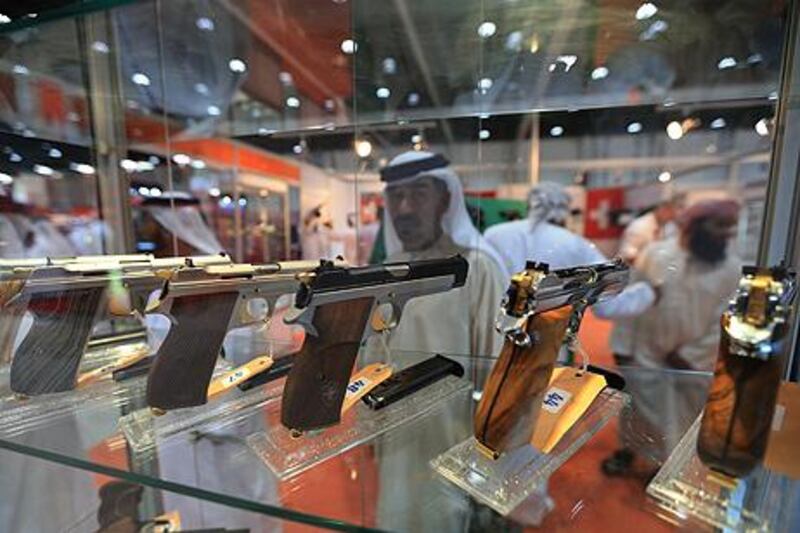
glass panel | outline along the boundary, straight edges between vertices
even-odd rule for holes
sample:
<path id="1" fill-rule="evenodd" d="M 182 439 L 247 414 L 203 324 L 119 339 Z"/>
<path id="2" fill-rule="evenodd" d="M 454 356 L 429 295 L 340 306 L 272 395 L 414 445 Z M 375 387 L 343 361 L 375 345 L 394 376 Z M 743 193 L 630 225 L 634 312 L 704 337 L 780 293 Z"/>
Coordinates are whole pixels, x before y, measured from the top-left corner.
<path id="1" fill-rule="evenodd" d="M 319 525 L 338 527 L 343 523 L 389 530 L 410 530 L 435 523 L 454 531 L 476 521 L 506 528 L 514 524 L 470 503 L 464 494 L 444 482 L 428 465 L 429 460 L 470 436 L 473 402 L 462 394 L 417 421 L 390 431 L 370 443 L 363 444 L 285 481 L 279 481 L 248 447 L 247 438 L 264 430 L 270 422 L 264 418 L 273 407 L 269 400 L 233 416 L 219 417 L 178 433 L 160 436 L 156 446 L 138 450 L 128 447 L 117 426 L 121 416 L 144 404 L 144 383 L 135 380 L 126 384 L 103 385 L 116 388 L 111 402 L 107 391 L 103 398 L 88 398 L 68 408 L 39 417 L 38 404 L 55 398 L 33 398 L 22 404 L 17 400 L 5 399 L 0 427 L 0 447 L 116 477 L 239 508 Z M 659 518 L 644 511 L 645 498 L 639 478 L 611 482 L 601 474 L 601 462 L 614 445 L 618 430 L 641 456 L 642 475 L 658 467 L 698 414 L 711 376 L 704 374 L 630 368 L 622 370 L 634 395 L 657 389 L 660 398 L 672 398 L 681 405 L 671 402 L 637 403 L 594 437 L 552 476 L 548 492 L 556 507 L 546 518 L 542 526 L 572 527 L 598 520 L 610 521 L 619 512 L 633 513 L 643 527 L 657 525 Z M 611 506 L 605 497 L 598 498 L 599 487 L 628 495 Z M 407 365 L 427 357 L 425 353 L 399 352 L 394 354 Z M 21 425 L 13 413 L 25 409 L 28 421 Z M 223 398 L 211 402 L 207 408 L 218 410 L 227 401 Z M 486 368 L 492 360 L 482 359 L 475 363 Z M 234 402 L 247 395 L 235 394 Z M 456 357 L 463 365 L 469 360 Z M 9 402 L 18 402 L 10 411 Z"/>
<path id="2" fill-rule="evenodd" d="M 630 512 L 646 527 L 659 523 L 644 507 L 643 481 L 656 471 L 702 407 L 719 339 L 719 315 L 736 285 L 742 265 L 755 261 L 766 199 L 787 2 L 746 0 L 707 2 L 621 0 L 526 2 L 501 0 L 273 1 L 145 0 L 138 2 L 82 2 L 80 15 L 55 21 L 76 6 L 35 17 L 0 16 L 0 258 L 147 252 L 162 257 L 228 253 L 236 263 L 344 257 L 352 266 L 463 254 L 471 265 L 465 288 L 409 301 L 398 326 L 385 339 L 399 368 L 439 352 L 457 358 L 466 368 L 466 380 L 480 392 L 503 340 L 493 325 L 511 276 L 533 259 L 555 268 L 595 263 L 620 254 L 632 269 L 628 295 L 596 306 L 584 317 L 579 339 L 593 364 L 616 368 L 626 377 L 633 408 L 603 430 L 553 475 L 549 490 L 557 509 L 544 520 L 545 528 L 590 526 Z M 89 469 L 108 469 L 131 482 L 160 485 L 184 494 L 325 527 L 361 526 L 388 529 L 486 529 L 513 526 L 435 477 L 427 462 L 472 434 L 474 402 L 466 399 L 342 454 L 289 481 L 279 482 L 247 446 L 247 438 L 276 426 L 276 391 L 267 389 L 243 411 L 212 401 L 213 421 L 191 431 L 165 432 L 155 449 L 129 450 L 117 425 L 121 416 L 146 412 L 144 376 L 120 385 L 109 378 L 84 389 L 22 400 L 12 397 L 8 364 L 0 368 L 0 446 Z M 70 352 L 71 372 L 107 372 L 108 363 L 158 346 L 170 324 L 164 315 L 111 319 L 97 299 L 113 282 L 68 297 L 70 306 L 44 301 L 23 309 L 19 298 L 2 309 L 0 361 L 44 345 L 37 353 Z M 228 333 L 217 373 L 266 353 L 277 356 L 296 352 L 305 336 L 282 325 L 289 300 L 274 307 L 270 321 Z M 440 153 L 449 162 L 394 178 L 380 171 Z M 42 326 L 61 327 L 59 340 L 30 326 L 35 312 L 49 313 Z M 381 340 L 371 338 L 360 362 L 386 358 Z"/>
<path id="3" fill-rule="evenodd" d="M 5 503 L 0 509 L 0 521 L 8 531 L 93 531 L 118 528 L 132 528 L 137 531 L 169 522 L 173 529 L 192 530 L 232 530 L 249 528 L 255 531 L 277 529 L 286 524 L 277 519 L 250 511 L 246 511 L 135 483 L 126 480 L 3 450 L 0 456 L 0 469 L 5 480 L 24 476 L 26 480 L 24 488 L 4 483 L 0 499 Z"/>

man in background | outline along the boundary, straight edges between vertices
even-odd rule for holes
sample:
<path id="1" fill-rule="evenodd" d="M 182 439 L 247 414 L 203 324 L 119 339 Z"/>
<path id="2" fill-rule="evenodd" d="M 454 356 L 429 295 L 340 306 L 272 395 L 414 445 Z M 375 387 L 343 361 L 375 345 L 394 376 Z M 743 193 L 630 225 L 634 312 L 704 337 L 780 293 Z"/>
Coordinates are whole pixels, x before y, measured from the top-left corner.
<path id="1" fill-rule="evenodd" d="M 394 158 L 381 172 L 381 179 L 386 185 L 385 192 L 384 239 L 388 262 L 444 258 L 459 254 L 469 261 L 469 273 L 464 286 L 445 293 L 414 299 L 407 304 L 398 327 L 391 334 L 390 345 L 397 349 L 475 356 L 497 356 L 502 338 L 494 331 L 494 319 L 505 289 L 499 257 L 484 240 L 469 218 L 460 181 L 444 156 L 422 151 L 409 151 Z"/>
<path id="2" fill-rule="evenodd" d="M 397 156 L 380 172 L 385 185 L 384 239 L 388 262 L 443 258 L 461 254 L 470 264 L 465 286 L 447 292 L 414 299 L 408 302 L 397 327 L 391 332 L 388 344 L 399 367 L 408 366 L 411 361 L 429 357 L 436 353 L 450 355 L 465 367 L 465 376 L 480 391 L 492 362 L 480 358 L 498 356 L 502 338 L 494 329 L 494 320 L 505 289 L 498 259 L 470 220 L 466 207 L 460 180 L 442 155 L 414 150 Z M 461 531 L 466 529 L 465 518 L 458 510 L 469 505 L 466 498 L 448 498 L 446 503 L 455 509 L 443 509 L 435 487 L 426 490 L 414 480 L 428 474 L 428 465 L 419 459 L 441 453 L 471 435 L 471 401 L 451 401 L 417 423 L 425 426 L 412 432 L 394 431 L 380 438 L 375 444 L 380 483 L 376 514 L 383 529 L 403 531 Z"/>
<path id="3" fill-rule="evenodd" d="M 591 241 L 566 229 L 566 225 L 570 214 L 570 198 L 563 186 L 552 182 L 540 182 L 531 189 L 528 198 L 529 207 L 527 219 L 498 224 L 486 230 L 484 237 L 502 259 L 509 275 L 523 270 L 529 260 L 548 264 L 551 270 L 605 262 L 606 258 Z M 601 318 L 610 318 L 636 315 L 651 305 L 656 295 L 646 282 L 630 284 L 618 297 L 593 305 L 594 313 Z"/>
<path id="4" fill-rule="evenodd" d="M 720 335 L 720 317 L 730 297 L 737 287 L 741 268 L 740 259 L 728 250 L 738 220 L 739 204 L 732 200 L 701 201 L 687 209 L 678 220 L 679 234 L 675 237 L 650 244 L 639 257 L 635 275 L 648 281 L 656 290 L 658 297 L 654 305 L 632 321 L 630 329 L 615 329 L 611 337 L 612 350 L 632 367 L 626 374 L 628 390 L 632 396 L 634 416 L 622 430 L 623 447 L 603 463 L 604 472 L 617 476 L 631 469 L 635 452 L 648 455 L 657 460 L 664 460 L 702 407 L 706 390 L 707 381 L 693 382 L 689 379 L 669 379 L 662 369 L 712 371 Z M 660 428 L 652 434 L 663 435 L 664 439 L 630 439 L 636 435 L 648 434 L 650 428 Z"/>
<path id="5" fill-rule="evenodd" d="M 663 201 L 650 211 L 633 220 L 626 228 L 623 234 L 619 251 L 619 255 L 631 265 L 635 265 L 639 256 L 650 243 L 667 238 L 674 235 L 675 229 L 673 223 L 680 212 L 685 199 L 685 195 L 675 195 Z"/>

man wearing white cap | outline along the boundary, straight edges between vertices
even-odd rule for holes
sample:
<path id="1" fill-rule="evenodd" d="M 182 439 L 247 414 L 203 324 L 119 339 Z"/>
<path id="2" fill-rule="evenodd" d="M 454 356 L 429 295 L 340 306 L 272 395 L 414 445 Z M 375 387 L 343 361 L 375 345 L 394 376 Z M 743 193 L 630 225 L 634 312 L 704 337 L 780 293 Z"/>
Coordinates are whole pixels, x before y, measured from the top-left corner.
<path id="1" fill-rule="evenodd" d="M 527 219 L 498 224 L 486 230 L 485 238 L 501 257 L 508 272 L 513 273 L 523 270 L 528 261 L 546 263 L 554 269 L 605 262 L 607 259 L 592 242 L 564 228 L 570 213 L 570 198 L 563 186 L 552 182 L 541 182 L 532 188 L 528 196 L 529 210 Z M 596 315 L 602 318 L 624 317 L 637 315 L 654 303 L 655 295 L 653 290 L 645 281 L 629 285 L 618 297 L 594 305 L 593 309 Z"/>
<path id="2" fill-rule="evenodd" d="M 387 261 L 404 261 L 448 257 L 460 253 L 470 264 L 466 286 L 445 293 L 412 300 L 407 306 L 397 328 L 392 335 L 391 344 L 393 348 L 450 354 L 478 356 L 497 356 L 502 338 L 494 331 L 494 318 L 502 298 L 504 289 L 499 256 L 484 240 L 469 218 L 460 181 L 443 156 L 424 151 L 410 151 L 395 157 L 381 172 L 381 179 L 386 183 L 384 233 Z"/>

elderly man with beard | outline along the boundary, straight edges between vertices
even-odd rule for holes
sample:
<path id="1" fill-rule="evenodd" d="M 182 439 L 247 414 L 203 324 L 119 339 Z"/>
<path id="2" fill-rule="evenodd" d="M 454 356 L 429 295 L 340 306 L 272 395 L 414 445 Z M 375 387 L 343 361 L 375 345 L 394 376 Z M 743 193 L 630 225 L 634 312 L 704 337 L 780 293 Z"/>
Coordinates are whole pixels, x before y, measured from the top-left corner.
<path id="1" fill-rule="evenodd" d="M 688 208 L 679 218 L 679 235 L 670 239 L 654 242 L 645 249 L 637 262 L 637 273 L 655 287 L 658 298 L 654 305 L 632 321 L 632 328 L 614 329 L 611 340 L 612 348 L 619 360 L 629 361 L 632 368 L 625 372 L 629 391 L 632 395 L 635 420 L 629 420 L 630 427 L 622 431 L 623 448 L 603 463 L 604 472 L 613 475 L 623 474 L 632 467 L 634 452 L 652 456 L 655 460 L 663 460 L 696 415 L 703 402 L 706 389 L 704 379 L 693 385 L 689 379 L 680 379 L 680 390 L 664 373 L 637 369 L 667 369 L 712 371 L 720 335 L 719 317 L 738 284 L 742 262 L 728 248 L 738 220 L 739 204 L 732 200 L 701 201 Z M 656 442 L 652 439 L 630 440 L 630 432 L 661 434 L 664 438 Z"/>
<path id="2" fill-rule="evenodd" d="M 389 343 L 399 367 L 410 365 L 403 352 L 420 352 L 428 358 L 435 353 L 451 355 L 464 365 L 467 377 L 479 391 L 490 368 L 488 361 L 479 362 L 479 357 L 494 357 L 498 355 L 502 339 L 494 330 L 494 321 L 505 289 L 499 259 L 469 219 L 459 178 L 442 155 L 417 151 L 398 155 L 380 173 L 385 185 L 384 238 L 388 262 L 441 258 L 461 254 L 470 264 L 465 286 L 444 293 L 417 298 L 408 302 L 397 327 L 390 334 Z M 471 404 L 461 399 L 448 401 L 434 413 L 417 422 L 413 431 L 394 431 L 380 438 L 375 444 L 380 482 L 377 515 L 379 528 L 402 531 L 463 531 L 470 519 L 468 499 L 452 497 L 443 499 L 437 485 L 421 485 L 417 479 L 429 476 L 428 460 L 469 436 L 471 432 Z M 381 351 L 377 344 L 368 346 L 369 357 L 380 357 Z"/>
<path id="3" fill-rule="evenodd" d="M 505 289 L 501 272 L 501 262 L 495 251 L 485 242 L 468 215 L 460 180 L 443 156 L 423 151 L 411 151 L 397 156 L 381 172 L 381 178 L 386 184 L 385 193 L 384 238 L 388 262 L 442 258 L 460 254 L 469 261 L 469 273 L 464 287 L 440 294 L 414 299 L 407 304 L 398 327 L 391 333 L 390 346 L 398 349 L 467 356 L 497 356 L 502 339 L 494 330 L 494 320 Z M 483 385 L 473 374 L 476 386 Z"/>

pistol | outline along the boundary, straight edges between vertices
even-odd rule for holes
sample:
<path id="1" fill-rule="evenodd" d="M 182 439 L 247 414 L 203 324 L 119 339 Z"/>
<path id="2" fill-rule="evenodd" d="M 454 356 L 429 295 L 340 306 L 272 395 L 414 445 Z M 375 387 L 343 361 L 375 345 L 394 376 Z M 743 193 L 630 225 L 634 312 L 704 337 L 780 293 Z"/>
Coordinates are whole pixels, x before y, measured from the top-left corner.
<path id="1" fill-rule="evenodd" d="M 0 292 L 14 294 L 5 301 L 6 308 L 23 309 L 33 315 L 33 324 L 11 359 L 10 388 L 20 395 L 34 395 L 71 390 L 76 386 L 78 368 L 93 328 L 106 309 L 111 315 L 125 316 L 144 312 L 148 295 L 163 286 L 165 273 L 195 263 L 229 263 L 230 259 L 225 255 L 190 258 L 172 258 L 158 259 L 146 256 L 108 256 L 50 259 L 24 266 L 3 266 L 4 270 L 0 271 L 0 285 L 9 289 Z"/>
<path id="2" fill-rule="evenodd" d="M 620 259 L 606 262 L 551 271 L 546 263 L 527 262 L 526 269 L 513 276 L 497 317 L 495 327 L 504 337 L 503 348 L 488 377 L 474 419 L 474 435 L 482 452 L 495 459 L 502 453 L 530 443 L 546 391 L 561 347 L 566 344 L 567 350 L 572 350 L 583 314 L 588 306 L 620 293 L 628 282 L 629 269 Z"/>
<path id="3" fill-rule="evenodd" d="M 298 274 L 314 269 L 320 263 L 312 261 L 292 261 L 256 265 L 244 264 L 214 265 L 201 268 L 187 268 L 173 272 L 165 284 L 157 301 L 148 308 L 148 312 L 165 315 L 170 321 L 170 328 L 157 353 L 148 375 L 146 398 L 148 406 L 160 410 L 165 410 L 196 406 L 206 403 L 209 384 L 227 332 L 234 329 L 266 322 L 281 296 L 295 294 L 300 284 Z"/>
<path id="4" fill-rule="evenodd" d="M 698 457 L 710 468 L 735 477 L 745 476 L 763 459 L 772 422 L 778 390 L 784 367 L 784 354 L 789 327 L 788 319 L 796 293 L 795 274 L 783 267 L 767 268 L 745 267 L 736 293 L 721 318 L 721 334 L 714 374 L 701 422 L 697 445 Z"/>
<path id="5" fill-rule="evenodd" d="M 358 351 L 369 336 L 393 328 L 399 321 L 406 303 L 413 298 L 447 291 L 464 285 L 468 271 L 468 263 L 461 255 L 450 258 L 404 262 L 362 267 L 338 267 L 330 263 L 323 263 L 315 270 L 300 276 L 302 282 L 296 293 L 293 307 L 284 318 L 286 324 L 300 324 L 306 331 L 306 338 L 300 352 L 293 356 L 293 363 L 284 387 L 281 409 L 281 423 L 295 433 L 336 425 L 340 420 L 342 405 Z M 381 316 L 384 309 L 392 311 L 389 317 Z"/>

